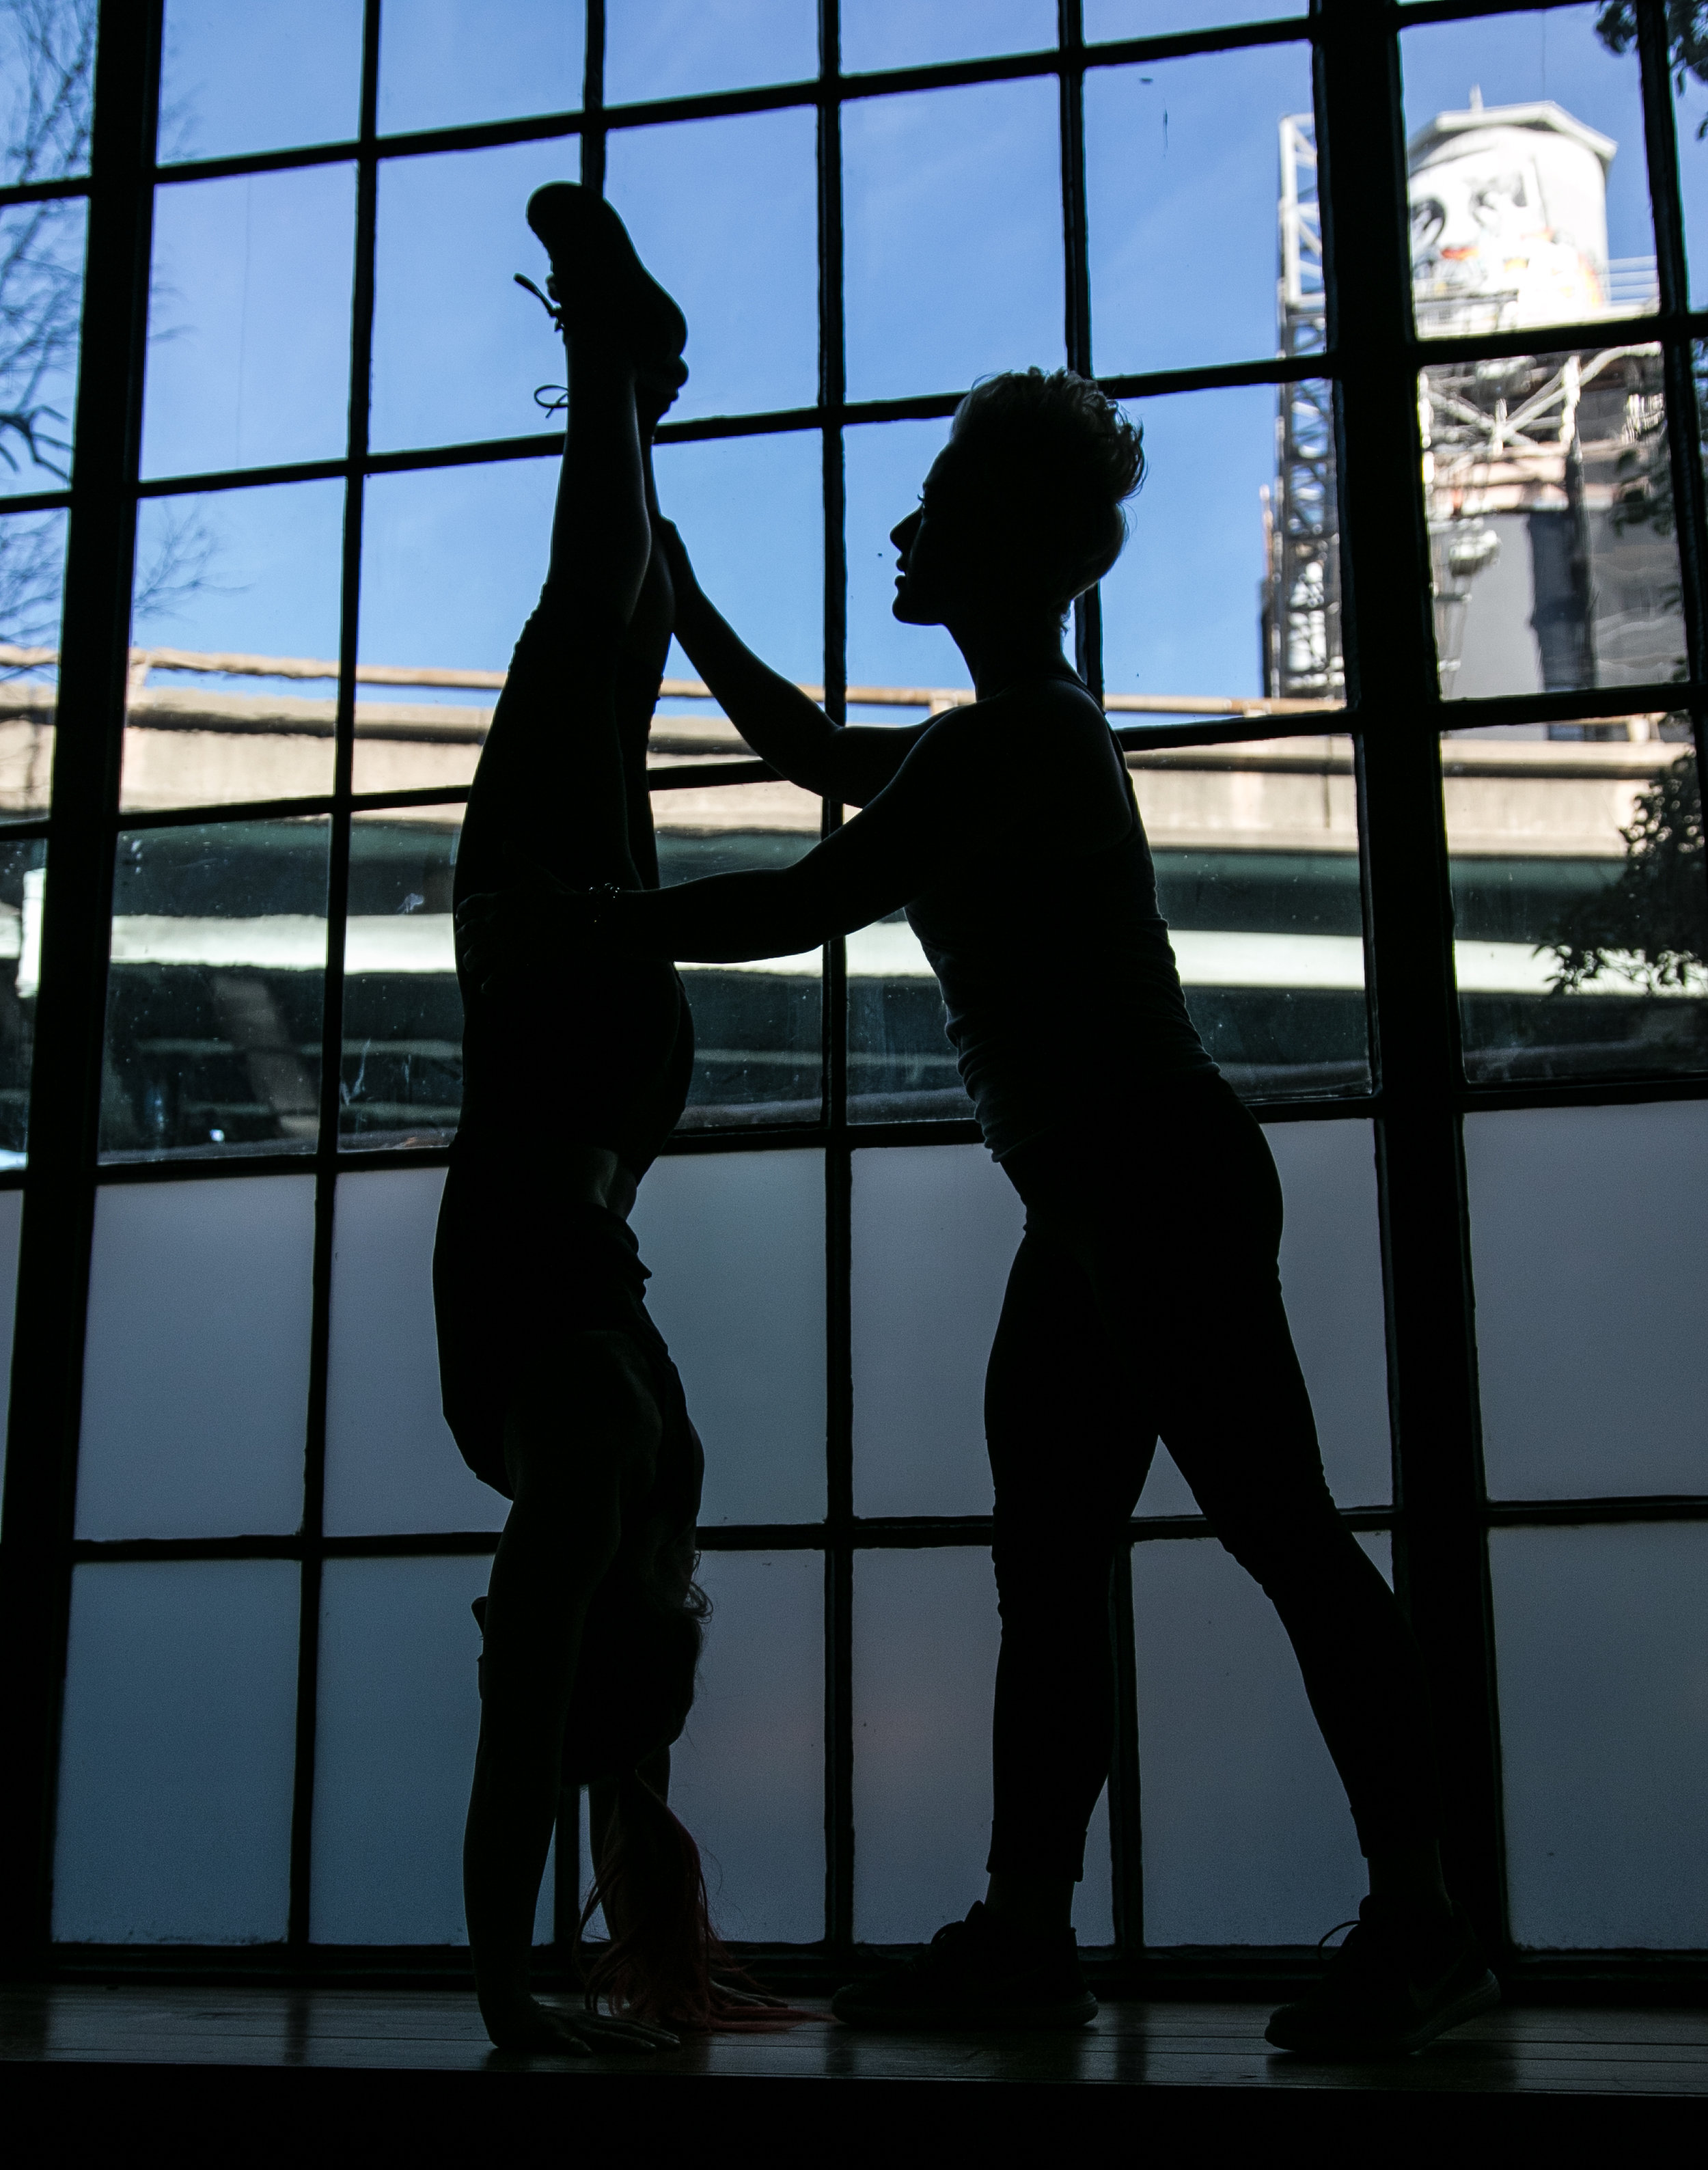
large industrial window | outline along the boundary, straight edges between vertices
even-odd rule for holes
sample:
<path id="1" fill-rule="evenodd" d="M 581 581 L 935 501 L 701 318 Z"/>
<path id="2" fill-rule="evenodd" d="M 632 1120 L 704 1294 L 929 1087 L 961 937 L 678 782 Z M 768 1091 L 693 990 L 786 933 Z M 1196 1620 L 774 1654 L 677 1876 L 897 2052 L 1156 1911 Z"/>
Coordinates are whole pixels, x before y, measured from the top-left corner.
<path id="1" fill-rule="evenodd" d="M 439 1415 L 427 1266 L 461 1075 L 448 899 L 462 804 L 547 542 L 562 350 L 510 274 L 542 270 L 520 214 L 532 187 L 566 174 L 605 187 L 690 318 L 691 378 L 663 435 L 659 484 L 714 596 L 755 647 L 849 719 L 904 722 L 971 698 L 948 639 L 892 623 L 886 542 L 975 377 L 1034 362 L 1095 373 L 1143 425 L 1151 467 L 1125 556 L 1075 616 L 1076 655 L 1127 746 L 1192 1011 L 1214 1056 L 1269 1126 L 1288 1196 L 1284 1277 L 1337 1499 L 1412 1611 L 1439 1698 L 1452 1874 L 1512 1964 L 1571 1971 L 1708 1946 L 1708 1430 L 1697 1356 L 1708 1318 L 1708 917 L 1697 751 L 1708 696 L 1699 338 L 1686 243 L 1708 265 L 1708 88 L 1676 6 L 1189 0 L 5 0 L 0 45 L 0 1316 L 16 1318 L 3 1535 L 8 1935 L 13 1949 L 250 1946 L 301 1965 L 359 1947 L 428 1958 L 462 1938 L 457 1846 L 476 1718 L 473 1622 L 502 1504 L 465 1472 Z M 691 1108 L 635 1218 L 708 1456 L 702 1574 L 717 1610 L 676 1782 L 731 1938 L 835 1973 L 854 1945 L 916 1939 L 977 1894 L 996 1624 L 979 1381 L 1020 1207 L 975 1141 L 925 959 L 899 917 L 815 954 L 690 973 L 701 1056 Z M 1160 1457 L 1111 1597 L 1120 1710 L 1076 1926 L 1131 1977 L 1183 1979 L 1316 1941 L 1357 1903 L 1355 1838 L 1278 1626 Z M 665 879 L 788 863 L 842 817 L 757 762 L 675 656 L 651 740 Z M 538 1933 L 561 1937 L 583 1872 L 568 1800 Z M 536 1149 L 559 1143 L 542 1074 Z"/>

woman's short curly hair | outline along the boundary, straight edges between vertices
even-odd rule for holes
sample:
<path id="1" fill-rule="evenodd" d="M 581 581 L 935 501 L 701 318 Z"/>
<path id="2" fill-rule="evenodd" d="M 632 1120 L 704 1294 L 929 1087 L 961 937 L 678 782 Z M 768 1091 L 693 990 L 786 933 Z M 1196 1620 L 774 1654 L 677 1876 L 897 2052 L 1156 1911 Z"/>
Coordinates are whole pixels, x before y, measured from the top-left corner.
<path id="1" fill-rule="evenodd" d="M 954 495 L 968 491 L 1007 564 L 1027 588 L 1044 587 L 1053 607 L 1061 609 L 1107 573 L 1120 553 L 1128 532 L 1123 506 L 1142 484 L 1145 467 L 1141 430 L 1092 382 L 1067 369 L 1049 372 L 1033 367 L 984 379 L 962 401 L 952 422 L 949 467 Z"/>

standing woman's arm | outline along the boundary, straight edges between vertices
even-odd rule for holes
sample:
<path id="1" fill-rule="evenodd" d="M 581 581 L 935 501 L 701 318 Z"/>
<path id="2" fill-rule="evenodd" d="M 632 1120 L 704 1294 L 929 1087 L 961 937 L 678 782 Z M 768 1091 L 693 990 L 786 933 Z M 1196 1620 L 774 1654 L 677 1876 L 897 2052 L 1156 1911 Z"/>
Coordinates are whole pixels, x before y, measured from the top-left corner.
<path id="1" fill-rule="evenodd" d="M 675 600 L 675 629 L 677 639 L 748 745 L 793 783 L 846 804 L 865 805 L 891 781 L 926 726 L 837 727 L 800 688 L 767 665 L 749 649 L 701 590 L 681 537 L 669 521 L 659 521 L 654 532 L 670 568 Z"/>

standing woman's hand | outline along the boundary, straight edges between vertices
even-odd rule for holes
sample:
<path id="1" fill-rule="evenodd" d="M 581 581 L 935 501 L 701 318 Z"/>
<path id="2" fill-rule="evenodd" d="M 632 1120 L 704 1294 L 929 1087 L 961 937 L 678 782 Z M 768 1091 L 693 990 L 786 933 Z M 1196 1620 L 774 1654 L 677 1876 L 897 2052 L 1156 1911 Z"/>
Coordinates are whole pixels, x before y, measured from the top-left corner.
<path id="1" fill-rule="evenodd" d="M 505 980 L 538 981 L 568 956 L 584 952 L 593 945 L 603 915 L 616 891 L 612 888 L 579 889 L 563 883 L 538 865 L 517 855 L 518 878 L 502 890 L 479 893 L 466 898 L 455 914 L 455 943 L 459 975 L 482 994 L 490 996 Z"/>

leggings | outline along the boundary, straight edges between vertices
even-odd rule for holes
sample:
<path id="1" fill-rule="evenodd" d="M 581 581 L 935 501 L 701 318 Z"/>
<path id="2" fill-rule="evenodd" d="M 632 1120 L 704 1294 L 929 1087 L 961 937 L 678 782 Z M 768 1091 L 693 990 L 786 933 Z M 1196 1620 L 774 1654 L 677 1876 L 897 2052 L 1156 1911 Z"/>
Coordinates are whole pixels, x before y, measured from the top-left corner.
<path id="1" fill-rule="evenodd" d="M 1129 1136 L 1057 1132 L 1019 1146 L 1002 1163 L 1027 1207 L 1025 1235 L 1012 1269 L 988 1371 L 985 1419 L 995 1491 L 994 1553 L 1002 1625 L 994 1728 L 994 1815 L 990 1870 L 1081 1875 L 1085 1831 L 1108 1772 L 1113 1708 L 1108 1592 L 1117 1550 L 1161 1438 L 1222 1543 L 1275 1603 L 1299 1660 L 1311 1706 L 1348 1795 L 1364 1853 L 1433 1839 L 1440 1816 L 1427 1689 L 1419 1650 L 1392 1592 L 1337 1514 L 1323 1475 L 1314 1421 L 1283 1307 L 1278 1266 L 1283 1201 L 1262 1130 L 1221 1079 L 1205 1076 L 1161 1093 Z"/>

